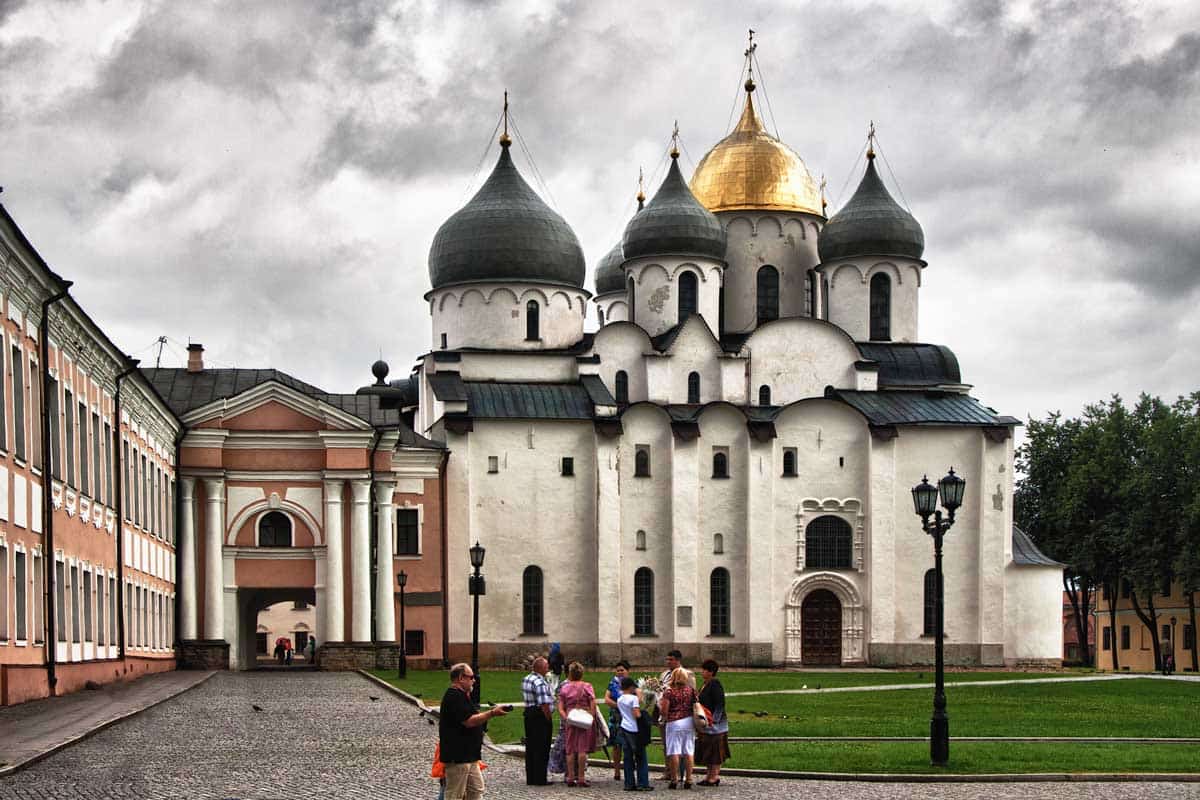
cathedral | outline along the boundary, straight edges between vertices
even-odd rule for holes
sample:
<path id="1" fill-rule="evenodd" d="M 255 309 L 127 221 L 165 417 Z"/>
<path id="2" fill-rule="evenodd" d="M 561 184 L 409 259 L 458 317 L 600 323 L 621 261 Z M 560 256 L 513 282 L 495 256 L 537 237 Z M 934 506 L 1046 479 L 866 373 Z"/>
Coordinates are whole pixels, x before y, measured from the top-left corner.
<path id="1" fill-rule="evenodd" d="M 446 447 L 446 551 L 463 554 L 476 542 L 487 550 L 486 595 L 478 626 L 482 661 L 509 664 L 549 640 L 592 663 L 655 663 L 670 648 L 734 665 L 888 665 L 933 661 L 933 547 L 913 510 L 910 487 L 951 467 L 967 481 L 966 499 L 945 542 L 946 653 L 949 663 L 985 665 L 1055 663 L 1061 658 L 1061 566 L 1044 557 L 1012 523 L 1014 420 L 973 399 L 951 349 L 921 341 L 917 326 L 925 234 L 917 220 L 894 200 L 878 174 L 872 142 L 859 186 L 850 200 L 829 218 L 822 193 L 798 153 L 764 129 L 750 75 L 740 119 L 686 180 L 673 147 L 667 176 L 627 223 L 621 240 L 595 265 L 593 294 L 580 244 L 568 223 L 541 200 L 515 168 L 506 131 L 494 169 L 476 195 L 438 229 L 429 254 L 431 343 L 410 377 L 384 385 L 416 432 Z M 449 590 L 448 638 L 457 651 L 471 640 L 470 598 Z M 451 558 L 445 586 L 466 587 L 471 569 L 466 559 Z M 591 314 L 600 328 L 584 332 Z"/>

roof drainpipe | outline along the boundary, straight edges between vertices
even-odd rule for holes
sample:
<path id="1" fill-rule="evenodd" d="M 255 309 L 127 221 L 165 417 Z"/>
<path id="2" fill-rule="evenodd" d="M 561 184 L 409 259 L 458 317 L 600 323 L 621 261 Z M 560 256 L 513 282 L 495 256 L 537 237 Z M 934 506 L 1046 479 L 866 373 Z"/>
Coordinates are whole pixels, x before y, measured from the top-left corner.
<path id="1" fill-rule="evenodd" d="M 451 452 L 447 449 L 443 456 L 439 478 L 439 509 L 441 536 L 441 552 L 442 614 L 442 667 L 448 669 L 450 665 L 449 656 L 448 568 L 447 511 L 446 473 Z"/>
<path id="2" fill-rule="evenodd" d="M 377 512 L 375 498 L 376 485 L 375 472 L 375 458 L 382 436 L 383 428 L 376 428 L 374 435 L 368 467 L 370 479 L 369 488 L 369 497 L 370 519 L 369 525 L 370 549 L 372 560 L 372 569 L 375 574 L 375 581 L 384 580 L 379 573 L 377 561 L 378 543 L 378 529 Z M 376 585 L 371 583 L 372 624 L 371 637 L 373 643 L 378 644 L 378 617 L 381 612 L 376 606 Z"/>
<path id="3" fill-rule="evenodd" d="M 124 490 L 124 477 L 126 468 L 121 459 L 122 452 L 120 427 L 121 423 L 121 385 L 123 380 L 138 369 L 139 359 L 126 358 L 127 368 L 117 375 L 114 399 L 113 443 L 116 465 L 114 480 L 114 496 L 115 514 L 117 521 L 116 541 L 117 547 L 117 579 L 116 583 L 117 595 L 118 657 L 123 662 L 126 656 L 125 604 L 124 589 L 124 516 L 123 512 Z"/>
<path id="4" fill-rule="evenodd" d="M 57 656 L 56 599 L 52 492 L 44 490 L 52 488 L 53 476 L 50 435 L 50 419 L 47 400 L 50 396 L 49 349 L 48 337 L 49 333 L 48 313 L 50 306 L 67 297 L 72 281 L 61 280 L 57 291 L 41 303 L 41 317 L 39 329 L 39 340 L 41 384 L 40 419 L 43 479 L 42 520 L 46 550 L 43 560 L 46 576 L 44 582 L 46 592 L 43 604 L 47 610 L 46 617 L 47 632 L 44 647 L 49 694 L 55 695 L 57 682 L 56 667 Z"/>
<path id="5" fill-rule="evenodd" d="M 176 594 L 173 610 L 173 621 L 174 639 L 172 643 L 176 650 L 177 665 L 179 655 L 181 614 L 178 588 L 180 584 L 181 572 L 181 567 L 178 556 L 178 531 L 177 526 L 182 514 L 182 505 L 178 490 L 181 465 L 182 443 L 187 430 L 181 423 L 181 429 L 174 442 L 175 458 L 175 488 L 172 494 L 173 506 L 173 522 L 169 520 L 167 525 L 171 526 L 171 543 L 176 552 L 174 583 Z"/>

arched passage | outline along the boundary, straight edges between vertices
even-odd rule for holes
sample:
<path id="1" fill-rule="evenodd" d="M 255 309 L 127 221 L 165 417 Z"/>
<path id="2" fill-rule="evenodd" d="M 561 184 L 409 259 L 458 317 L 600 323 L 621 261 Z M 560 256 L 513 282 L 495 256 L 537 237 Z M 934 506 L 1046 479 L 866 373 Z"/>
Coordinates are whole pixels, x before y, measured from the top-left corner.
<path id="1" fill-rule="evenodd" d="M 788 591 L 786 601 L 785 658 L 788 664 L 796 665 L 818 663 L 836 665 L 862 664 L 866 661 L 864 624 L 865 612 L 861 592 L 853 581 L 841 574 L 830 572 L 814 572 L 794 581 Z M 827 643 L 811 654 L 806 651 L 806 643 L 813 645 L 812 636 Z M 828 640 L 832 638 L 837 640 L 837 660 L 832 660 L 833 645 Z"/>

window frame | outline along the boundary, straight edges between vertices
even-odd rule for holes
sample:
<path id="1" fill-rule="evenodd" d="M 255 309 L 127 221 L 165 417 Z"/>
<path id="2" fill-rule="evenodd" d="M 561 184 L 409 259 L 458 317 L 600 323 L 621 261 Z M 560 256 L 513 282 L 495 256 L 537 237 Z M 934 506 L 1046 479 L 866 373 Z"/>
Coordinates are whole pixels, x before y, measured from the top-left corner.
<path id="1" fill-rule="evenodd" d="M 634 464 L 634 478 L 648 478 L 652 477 L 651 468 L 651 454 L 649 445 L 635 445 Z"/>
<path id="2" fill-rule="evenodd" d="M 871 276 L 869 287 L 869 340 L 874 341 L 891 341 L 891 324 L 892 310 L 891 295 L 892 287 L 891 276 L 885 272 L 878 271 Z"/>
<path id="3" fill-rule="evenodd" d="M 526 332 L 525 341 L 540 341 L 540 306 L 536 300 L 530 299 L 526 304 Z"/>
<path id="4" fill-rule="evenodd" d="M 756 325 L 760 326 L 766 323 L 780 318 L 780 271 L 772 265 L 767 264 L 760 267 L 756 272 Z"/>
<path id="5" fill-rule="evenodd" d="M 678 286 L 677 313 L 677 319 L 681 324 L 687 317 L 699 313 L 699 278 L 693 270 L 688 269 L 681 271 L 677 278 Z"/>
<path id="6" fill-rule="evenodd" d="M 562 456 L 560 463 L 560 474 L 564 477 L 575 477 L 574 466 L 574 458 L 571 456 Z"/>
<path id="7" fill-rule="evenodd" d="M 421 506 L 400 506 L 395 509 L 396 517 L 396 538 L 394 554 L 397 557 L 420 557 L 422 550 L 421 543 L 422 511 Z M 411 549 L 407 545 L 407 541 L 401 538 L 401 530 L 411 531 Z M 411 518 L 411 523 L 407 521 L 401 523 L 404 518 Z"/>
<path id="8" fill-rule="evenodd" d="M 729 460 L 729 455 L 726 448 L 718 448 L 714 447 L 712 457 L 712 479 L 730 479 Z"/>
<path id="9" fill-rule="evenodd" d="M 624 370 L 617 370 L 614 376 L 614 397 L 618 405 L 629 405 L 629 386 L 628 373 Z"/>
<path id="10" fill-rule="evenodd" d="M 256 535 L 255 540 L 257 547 L 266 547 L 289 548 L 295 547 L 295 524 L 290 515 L 279 509 L 270 509 L 259 516 L 255 526 Z M 288 544 L 273 543 L 269 544 L 264 543 L 264 524 L 276 517 L 287 522 L 287 534 Z M 279 535 L 279 531 L 271 529 L 272 540 Z"/>
<path id="11" fill-rule="evenodd" d="M 810 521 L 805 528 L 805 569 L 854 570 L 853 528 L 843 517 L 830 514 L 824 514 Z"/>
<path id="12" fill-rule="evenodd" d="M 643 565 L 635 571 L 634 578 L 633 608 L 634 616 L 634 636 L 655 636 L 655 591 L 654 587 L 655 581 L 654 571 Z"/>
<path id="13" fill-rule="evenodd" d="M 788 478 L 793 478 L 798 477 L 797 460 L 798 462 L 798 452 L 796 447 L 784 447 L 782 455 L 782 472 L 781 477 Z"/>
<path id="14" fill-rule="evenodd" d="M 544 574 L 541 568 L 536 565 L 527 565 L 522 574 L 522 635 L 545 636 Z"/>
<path id="15" fill-rule="evenodd" d="M 732 636 L 731 591 L 731 580 L 729 570 L 723 567 L 716 567 L 710 573 L 709 589 L 710 609 L 709 621 L 710 625 L 709 636 Z"/>
<path id="16" fill-rule="evenodd" d="M 691 405 L 696 405 L 701 404 L 701 377 L 698 371 L 690 371 L 687 377 L 687 403 Z"/>

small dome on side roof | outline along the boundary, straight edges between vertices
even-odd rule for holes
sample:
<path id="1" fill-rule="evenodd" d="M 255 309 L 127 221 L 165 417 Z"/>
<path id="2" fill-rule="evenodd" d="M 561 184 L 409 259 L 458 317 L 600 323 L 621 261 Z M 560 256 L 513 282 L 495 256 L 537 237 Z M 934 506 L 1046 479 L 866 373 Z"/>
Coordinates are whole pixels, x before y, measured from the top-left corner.
<path id="1" fill-rule="evenodd" d="M 818 253 L 822 262 L 865 255 L 900 256 L 920 260 L 923 254 L 924 244 L 923 230 L 915 218 L 892 198 L 875 169 L 873 152 L 869 151 L 866 171 L 855 193 L 848 203 L 829 220 L 821 231 L 818 240 Z"/>
<path id="2" fill-rule="evenodd" d="M 626 226 L 622 246 L 625 259 L 651 255 L 692 255 L 724 260 L 726 249 L 726 234 L 718 219 L 698 202 L 684 181 L 678 165 L 678 152 L 673 150 L 671 163 L 667 176 L 657 192 L 644 209 L 635 215 Z"/>
<path id="3" fill-rule="evenodd" d="M 623 291 L 625 287 L 625 279 L 622 267 L 624 260 L 621 242 L 617 242 L 598 263 L 595 272 L 595 284 L 596 294 L 600 295 L 613 292 Z"/>

